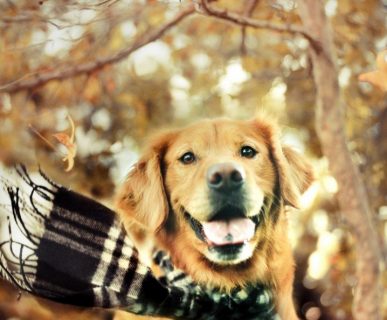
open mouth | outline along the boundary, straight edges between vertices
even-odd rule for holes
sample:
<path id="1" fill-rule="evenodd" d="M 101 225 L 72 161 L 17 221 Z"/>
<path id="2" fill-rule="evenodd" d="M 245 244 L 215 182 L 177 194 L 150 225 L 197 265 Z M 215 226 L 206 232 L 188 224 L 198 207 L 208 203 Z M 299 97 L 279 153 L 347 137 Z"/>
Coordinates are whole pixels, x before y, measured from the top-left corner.
<path id="1" fill-rule="evenodd" d="M 220 249 L 226 252 L 231 252 L 235 251 L 253 238 L 260 221 L 259 214 L 252 217 L 245 217 L 243 213 L 239 208 L 232 206 L 226 206 L 221 210 L 209 221 L 199 221 L 194 218 L 185 210 L 185 216 L 194 232 L 198 238 L 206 243 L 210 249 Z"/>

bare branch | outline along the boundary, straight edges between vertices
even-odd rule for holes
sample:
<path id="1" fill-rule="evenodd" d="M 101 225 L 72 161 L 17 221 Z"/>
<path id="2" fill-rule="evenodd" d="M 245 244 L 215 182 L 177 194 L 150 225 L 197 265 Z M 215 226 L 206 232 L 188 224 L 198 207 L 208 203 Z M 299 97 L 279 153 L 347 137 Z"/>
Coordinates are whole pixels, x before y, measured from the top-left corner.
<path id="1" fill-rule="evenodd" d="M 196 11 L 201 14 L 207 15 L 216 19 L 227 21 L 241 26 L 250 27 L 258 29 L 266 29 L 281 33 L 299 34 L 309 41 L 314 50 L 319 52 L 321 51 L 321 47 L 320 43 L 301 27 L 289 24 L 284 25 L 272 23 L 268 21 L 254 19 L 230 12 L 223 10 L 210 6 L 208 0 L 200 0 L 200 6 L 196 6 Z"/>
<path id="2" fill-rule="evenodd" d="M 70 66 L 64 69 L 43 73 L 36 73 L 33 78 L 20 80 L 11 82 L 0 87 L 0 92 L 12 93 L 24 90 L 36 88 L 42 86 L 51 81 L 56 80 L 63 80 L 83 74 L 91 73 L 99 70 L 107 66 L 118 62 L 122 60 L 138 49 L 160 38 L 170 29 L 191 14 L 195 12 L 194 6 L 191 4 L 182 10 L 172 19 L 160 27 L 147 34 L 141 36 L 130 46 L 110 56 L 99 58 L 93 61 L 77 65 Z"/>

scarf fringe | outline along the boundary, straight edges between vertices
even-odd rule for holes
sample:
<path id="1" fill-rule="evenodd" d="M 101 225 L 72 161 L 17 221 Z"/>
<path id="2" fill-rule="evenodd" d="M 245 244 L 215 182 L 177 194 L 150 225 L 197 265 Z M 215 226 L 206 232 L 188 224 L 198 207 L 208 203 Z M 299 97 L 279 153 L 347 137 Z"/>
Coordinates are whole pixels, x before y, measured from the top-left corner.
<path id="1" fill-rule="evenodd" d="M 57 190 L 58 186 L 46 177 L 41 171 L 32 178 L 23 165 L 18 165 L 12 170 L 7 170 L 1 167 L 0 168 L 0 272 L 1 276 L 13 283 L 18 287 L 23 290 L 33 293 L 32 284 L 35 278 L 37 265 L 37 260 L 36 251 L 38 247 L 40 239 L 44 231 L 44 225 L 49 216 L 52 206 L 52 201 Z"/>

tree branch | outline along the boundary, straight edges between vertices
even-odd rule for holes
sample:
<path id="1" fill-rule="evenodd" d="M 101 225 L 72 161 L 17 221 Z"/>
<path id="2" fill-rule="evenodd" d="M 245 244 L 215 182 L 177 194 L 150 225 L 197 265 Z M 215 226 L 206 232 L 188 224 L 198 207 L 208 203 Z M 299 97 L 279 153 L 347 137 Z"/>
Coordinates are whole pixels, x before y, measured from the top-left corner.
<path id="1" fill-rule="evenodd" d="M 348 225 L 355 240 L 357 256 L 356 266 L 357 280 L 352 311 L 354 319 L 381 319 L 381 272 L 380 268 L 381 252 L 378 242 L 378 238 L 373 223 L 373 217 L 368 200 L 367 194 L 358 169 L 352 160 L 345 134 L 345 123 L 342 111 L 344 107 L 338 81 L 338 74 L 335 62 L 336 58 L 333 43 L 333 37 L 325 15 L 323 1 L 309 0 L 298 0 L 301 18 L 305 27 L 313 37 L 320 40 L 324 51 L 320 52 L 312 49 L 310 53 L 313 66 L 313 73 L 317 94 L 316 100 L 317 106 L 315 123 L 316 131 L 322 146 L 323 152 L 329 162 L 329 167 L 339 186 L 338 197 L 343 218 Z"/>
<path id="2" fill-rule="evenodd" d="M 212 17 L 216 19 L 227 21 L 232 23 L 246 27 L 250 27 L 258 29 L 267 29 L 276 32 L 283 33 L 298 34 L 304 37 L 316 51 L 320 51 L 321 47 L 320 43 L 307 32 L 306 32 L 304 28 L 289 24 L 285 25 L 272 23 L 269 21 L 259 20 L 243 16 L 230 12 L 226 10 L 222 10 L 209 5 L 209 0 L 199 0 L 200 5 L 196 7 L 196 11 L 201 14 Z"/>
<path id="3" fill-rule="evenodd" d="M 61 70 L 57 70 L 44 73 L 38 73 L 31 79 L 19 80 L 6 84 L 0 87 L 0 92 L 12 93 L 24 90 L 33 89 L 42 86 L 51 81 L 56 80 L 63 80 L 83 74 L 91 73 L 101 69 L 106 66 L 116 63 L 122 60 L 138 49 L 162 37 L 166 32 L 185 18 L 195 12 L 194 6 L 192 3 L 182 10 L 172 19 L 157 29 L 147 34 L 141 36 L 130 46 L 110 56 L 99 58 L 93 61 L 77 65 L 74 65 Z"/>

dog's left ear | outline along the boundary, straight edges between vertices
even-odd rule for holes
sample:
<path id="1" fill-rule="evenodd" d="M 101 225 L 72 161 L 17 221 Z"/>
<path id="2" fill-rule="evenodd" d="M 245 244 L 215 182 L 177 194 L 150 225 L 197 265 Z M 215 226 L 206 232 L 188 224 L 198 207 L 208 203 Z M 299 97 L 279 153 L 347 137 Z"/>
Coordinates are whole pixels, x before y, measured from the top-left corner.
<path id="1" fill-rule="evenodd" d="M 265 121 L 255 120 L 255 126 L 265 138 L 273 162 L 278 175 L 281 194 L 285 205 L 287 205 L 298 208 L 300 196 L 304 193 L 314 180 L 314 176 L 312 167 L 308 161 L 300 154 L 289 147 L 282 146 L 279 136 L 279 130 L 274 126 Z"/>
<path id="2" fill-rule="evenodd" d="M 169 132 L 158 135 L 151 141 L 150 146 L 145 152 L 129 173 L 124 183 L 118 191 L 116 199 L 116 206 L 122 217 L 125 223 L 136 223 L 149 230 L 156 232 L 167 218 L 169 207 L 164 185 L 163 176 L 163 159 L 166 151 L 174 136 L 173 132 Z"/>

